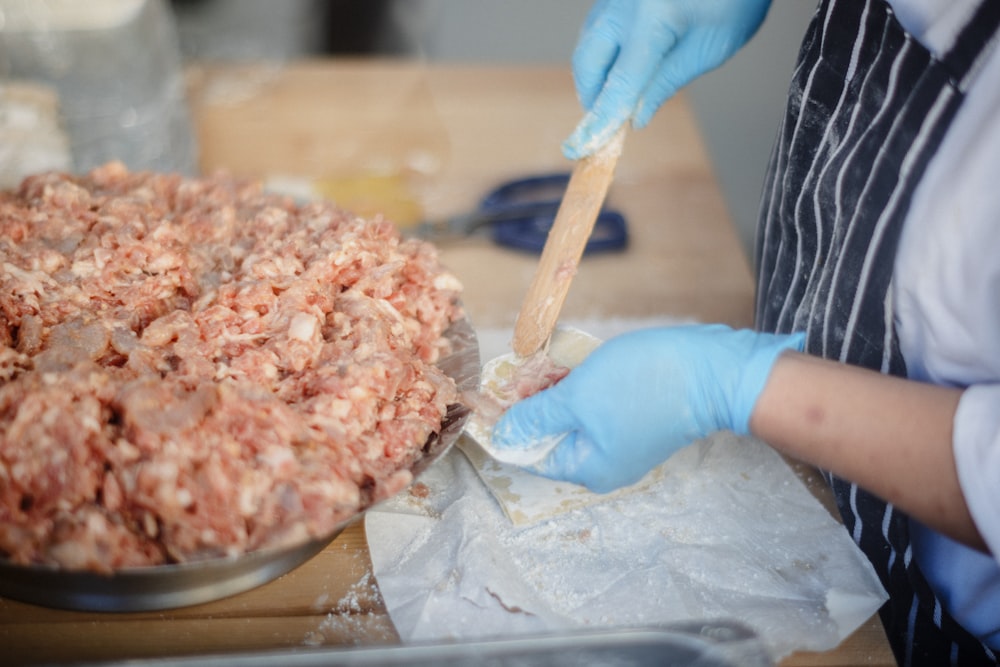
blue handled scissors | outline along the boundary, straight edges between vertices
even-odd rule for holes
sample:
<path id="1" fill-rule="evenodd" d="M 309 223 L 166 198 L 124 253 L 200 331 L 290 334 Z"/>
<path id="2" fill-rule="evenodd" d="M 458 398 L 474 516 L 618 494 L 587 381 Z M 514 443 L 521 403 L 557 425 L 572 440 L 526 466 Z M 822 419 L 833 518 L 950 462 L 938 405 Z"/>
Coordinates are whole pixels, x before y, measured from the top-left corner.
<path id="1" fill-rule="evenodd" d="M 562 172 L 524 177 L 504 182 L 486 194 L 474 211 L 438 222 L 424 222 L 417 227 L 416 236 L 432 240 L 450 237 L 466 237 L 488 226 L 493 240 L 503 246 L 518 250 L 535 253 L 542 251 L 571 175 Z M 624 250 L 629 242 L 625 217 L 616 210 L 605 208 L 599 214 L 592 233 L 585 247 L 584 254 Z"/>

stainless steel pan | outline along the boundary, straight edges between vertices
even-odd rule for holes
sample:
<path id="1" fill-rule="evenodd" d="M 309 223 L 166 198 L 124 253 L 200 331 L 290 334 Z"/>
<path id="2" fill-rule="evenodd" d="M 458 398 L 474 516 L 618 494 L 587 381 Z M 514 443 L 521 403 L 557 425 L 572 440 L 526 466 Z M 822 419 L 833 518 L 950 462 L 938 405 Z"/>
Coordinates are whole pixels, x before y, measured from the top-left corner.
<path id="1" fill-rule="evenodd" d="M 205 603 L 246 591 L 271 581 L 309 560 L 340 534 L 345 527 L 362 515 L 366 508 L 325 536 L 296 546 L 260 550 L 236 557 L 120 570 L 110 575 L 41 566 L 15 565 L 0 559 L 0 596 L 56 608 L 91 611 L 128 612 L 159 610 Z M 453 353 L 437 365 L 458 383 L 460 392 L 477 389 L 479 382 L 480 359 L 477 339 L 469 321 L 464 318 L 452 326 L 445 334 L 453 343 Z M 449 450 L 461 433 L 469 411 L 459 404 L 449 410 L 440 434 L 426 442 L 422 455 L 413 467 L 414 479 Z"/>

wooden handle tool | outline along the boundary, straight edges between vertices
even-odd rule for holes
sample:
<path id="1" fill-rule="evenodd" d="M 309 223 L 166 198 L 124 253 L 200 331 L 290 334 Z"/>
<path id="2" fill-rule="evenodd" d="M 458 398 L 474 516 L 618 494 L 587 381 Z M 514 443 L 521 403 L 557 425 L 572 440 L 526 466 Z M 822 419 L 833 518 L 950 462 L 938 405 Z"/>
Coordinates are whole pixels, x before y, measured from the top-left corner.
<path id="1" fill-rule="evenodd" d="M 515 324 L 512 348 L 518 356 L 527 357 L 542 349 L 550 338 L 586 245 L 603 204 L 624 142 L 626 128 L 624 125 L 605 145 L 592 154 L 579 160 L 576 164 L 542 252 L 536 272 L 527 292 Z"/>

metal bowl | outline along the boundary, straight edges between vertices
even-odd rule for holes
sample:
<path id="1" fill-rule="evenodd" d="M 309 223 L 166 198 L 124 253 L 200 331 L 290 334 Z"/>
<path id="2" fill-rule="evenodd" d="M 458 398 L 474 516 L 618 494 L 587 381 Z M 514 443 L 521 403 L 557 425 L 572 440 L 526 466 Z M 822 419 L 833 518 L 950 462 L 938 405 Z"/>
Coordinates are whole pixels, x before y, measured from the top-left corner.
<path id="1" fill-rule="evenodd" d="M 304 563 L 322 550 L 369 507 L 365 507 L 326 536 L 298 545 L 254 551 L 238 557 L 125 569 L 109 574 L 61 569 L 53 566 L 12 564 L 0 558 L 0 596 L 50 607 L 84 611 L 131 612 L 160 610 L 205 603 L 246 591 L 271 581 Z M 480 359 L 477 339 L 468 319 L 462 319 L 451 326 L 445 335 L 452 342 L 453 353 L 439 362 L 438 366 L 456 381 L 460 392 L 477 389 L 479 381 Z M 425 445 L 421 456 L 411 468 L 415 479 L 428 467 L 446 453 L 461 434 L 469 412 L 467 408 L 457 404 L 450 407 L 440 433 L 431 437 Z"/>

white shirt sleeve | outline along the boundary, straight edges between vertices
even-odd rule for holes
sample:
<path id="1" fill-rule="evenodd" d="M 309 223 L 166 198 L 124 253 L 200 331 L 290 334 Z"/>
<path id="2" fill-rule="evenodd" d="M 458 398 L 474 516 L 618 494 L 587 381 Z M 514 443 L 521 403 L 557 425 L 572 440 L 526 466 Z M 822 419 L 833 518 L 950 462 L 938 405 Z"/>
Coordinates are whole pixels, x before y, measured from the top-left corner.
<path id="1" fill-rule="evenodd" d="M 911 520 L 910 525 L 914 557 L 928 581 L 938 594 L 949 613 L 971 633 L 992 648 L 1000 650 L 1000 569 L 995 558 L 963 546 Z M 981 384 L 967 389 L 963 394 L 955 417 L 953 444 L 960 483 L 979 530 L 993 555 L 1000 553 L 1000 459 L 1000 384 Z"/>
<path id="2" fill-rule="evenodd" d="M 988 557 L 911 521 L 913 556 L 951 616 L 994 649 L 1000 649 L 1000 191 L 996 176 L 1000 171 L 1000 48 L 995 48 L 970 88 L 964 102 L 916 190 L 899 243 L 893 277 L 893 308 L 899 344 L 911 378 L 936 384 L 966 388 L 955 416 L 952 446 L 962 490 L 972 517 L 993 555 Z M 937 54 L 948 49 L 963 11 L 966 15 L 979 3 L 968 0 L 891 0 L 903 24 Z"/>
<path id="3" fill-rule="evenodd" d="M 961 399 L 954 423 L 953 445 L 960 483 L 975 522 L 993 555 L 1000 555 L 1000 384 L 973 386 L 966 390 Z"/>
<path id="4" fill-rule="evenodd" d="M 1000 171 L 1000 48 L 995 48 L 970 88 L 961 108 L 917 188 L 901 235 L 894 269 L 893 304 L 897 336 L 910 378 L 948 386 L 969 387 L 956 420 L 953 444 L 957 464 L 961 467 L 960 483 L 980 532 L 987 533 L 995 557 L 1000 564 L 1000 327 L 1000 192 L 996 176 Z"/>

